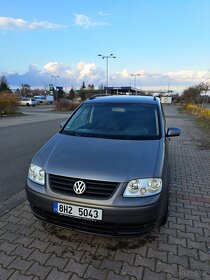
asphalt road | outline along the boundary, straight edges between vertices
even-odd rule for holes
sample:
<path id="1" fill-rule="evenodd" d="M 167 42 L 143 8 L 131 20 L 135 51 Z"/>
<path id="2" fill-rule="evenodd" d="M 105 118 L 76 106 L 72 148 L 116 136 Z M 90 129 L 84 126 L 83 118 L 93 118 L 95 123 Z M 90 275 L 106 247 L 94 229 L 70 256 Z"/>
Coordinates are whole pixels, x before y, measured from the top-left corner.
<path id="1" fill-rule="evenodd" d="M 59 126 L 61 122 L 67 120 L 65 115 L 64 118 L 60 118 L 55 120 L 45 121 L 29 123 L 7 126 L 0 128 L 0 202 L 4 201 L 9 198 L 13 195 L 20 191 L 24 189 L 27 174 L 29 165 L 31 160 L 35 154 L 47 140 L 51 138 L 59 130 Z"/>

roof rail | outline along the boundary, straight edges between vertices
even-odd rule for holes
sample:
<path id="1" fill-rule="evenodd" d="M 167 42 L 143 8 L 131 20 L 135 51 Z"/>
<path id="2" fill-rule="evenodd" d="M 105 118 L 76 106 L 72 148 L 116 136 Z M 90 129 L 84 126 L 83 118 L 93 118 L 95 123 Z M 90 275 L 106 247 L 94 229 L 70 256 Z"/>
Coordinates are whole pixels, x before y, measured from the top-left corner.
<path id="1" fill-rule="evenodd" d="M 92 96 L 88 99 L 91 100 L 92 100 L 100 97 L 109 96 L 108 94 L 96 94 Z"/>

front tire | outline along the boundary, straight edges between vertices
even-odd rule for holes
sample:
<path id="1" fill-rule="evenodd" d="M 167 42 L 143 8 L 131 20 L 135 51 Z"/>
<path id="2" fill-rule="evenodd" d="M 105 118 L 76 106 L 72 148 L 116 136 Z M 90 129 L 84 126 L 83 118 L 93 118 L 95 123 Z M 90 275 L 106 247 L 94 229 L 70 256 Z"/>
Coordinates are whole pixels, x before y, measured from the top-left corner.
<path id="1" fill-rule="evenodd" d="M 161 197 L 160 204 L 159 215 L 157 220 L 157 224 L 158 226 L 165 225 L 167 222 L 169 211 L 169 197 L 170 183 L 169 183 L 167 188 L 163 190 Z"/>
<path id="2" fill-rule="evenodd" d="M 159 214 L 161 215 L 160 221 L 160 225 L 165 225 L 167 222 L 169 210 L 168 207 L 169 209 L 168 204 L 168 200 L 167 203 L 165 211 L 165 214 L 164 212 Z"/>

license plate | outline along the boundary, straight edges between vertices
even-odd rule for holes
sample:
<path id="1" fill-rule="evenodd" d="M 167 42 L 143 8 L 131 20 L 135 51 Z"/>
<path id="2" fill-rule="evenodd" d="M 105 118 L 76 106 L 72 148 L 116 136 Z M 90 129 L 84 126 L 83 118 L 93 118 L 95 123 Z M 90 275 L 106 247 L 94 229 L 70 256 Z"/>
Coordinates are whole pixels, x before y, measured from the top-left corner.
<path id="1" fill-rule="evenodd" d="M 90 208 L 73 205 L 56 202 L 54 202 L 53 205 L 53 211 L 58 214 L 76 217 L 79 218 L 95 220 L 102 220 L 102 210 L 100 209 Z"/>

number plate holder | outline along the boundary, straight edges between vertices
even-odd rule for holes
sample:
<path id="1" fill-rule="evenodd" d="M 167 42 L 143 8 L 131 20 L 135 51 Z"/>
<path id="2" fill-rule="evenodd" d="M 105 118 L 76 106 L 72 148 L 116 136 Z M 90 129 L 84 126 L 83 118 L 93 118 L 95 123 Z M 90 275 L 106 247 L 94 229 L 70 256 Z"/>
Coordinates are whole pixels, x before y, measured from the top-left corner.
<path id="1" fill-rule="evenodd" d="M 78 218 L 86 219 L 91 220 L 102 220 L 102 209 L 92 208 L 87 207 L 83 207 L 75 205 L 66 204 L 58 202 L 53 202 L 53 212 L 61 215 L 70 216 Z"/>

